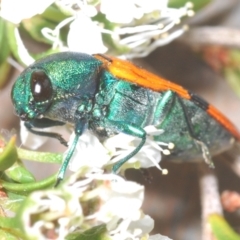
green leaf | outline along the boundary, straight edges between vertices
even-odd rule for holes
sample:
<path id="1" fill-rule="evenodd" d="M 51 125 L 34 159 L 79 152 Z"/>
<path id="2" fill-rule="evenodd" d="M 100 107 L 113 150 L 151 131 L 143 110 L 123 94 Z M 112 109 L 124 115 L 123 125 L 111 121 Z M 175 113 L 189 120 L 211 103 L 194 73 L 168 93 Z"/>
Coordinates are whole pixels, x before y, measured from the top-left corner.
<path id="1" fill-rule="evenodd" d="M 67 14 L 59 10 L 59 8 L 54 4 L 51 5 L 40 15 L 44 18 L 48 20 L 58 24 L 59 23 L 65 19 L 67 17 L 71 16 L 71 14 Z"/>
<path id="2" fill-rule="evenodd" d="M 0 53 L 1 51 L 0 58 L 0 65 L 4 63 L 5 61 L 6 63 L 7 58 L 10 54 L 10 48 L 7 35 L 7 30 L 6 21 L 2 18 L 0 16 Z"/>
<path id="3" fill-rule="evenodd" d="M 11 65 L 7 62 L 3 62 L 0 66 L 0 89 L 3 88 L 8 81 L 9 77 L 9 74 L 11 69 Z M 1 52 L 1 47 L 0 50 Z"/>
<path id="4" fill-rule="evenodd" d="M 91 239 L 98 240 L 108 240 L 112 239 L 107 235 L 107 232 L 106 225 L 101 225 L 94 227 L 86 231 L 82 232 L 77 232 L 69 234 L 65 239 L 68 240 L 87 240 Z"/>
<path id="5" fill-rule="evenodd" d="M 16 146 L 15 147 L 16 140 L 16 136 L 13 136 L 7 144 L 3 149 L 3 151 L 0 155 L 0 171 L 4 171 L 10 167 L 16 162 L 18 158 Z"/>
<path id="6" fill-rule="evenodd" d="M 1 240 L 19 240 L 19 239 L 23 240 L 27 240 L 27 238 L 22 234 L 20 230 L 16 230 L 12 228 L 1 228 L 0 226 L 0 234 Z"/>
<path id="7" fill-rule="evenodd" d="M 10 64 L 7 61 L 7 59 L 10 54 L 10 48 L 7 35 L 7 28 L 6 21 L 2 18 L 0 16 L 0 53 L 1 51 L 0 58 L 0 89 L 4 86 L 8 79 L 8 75 L 9 75 L 11 68 Z"/>
<path id="8" fill-rule="evenodd" d="M 28 183 L 35 182 L 35 179 L 31 172 L 28 171 L 25 167 L 22 162 L 18 160 L 18 161 L 13 164 L 10 168 L 5 171 L 5 174 L 10 178 L 16 182 L 23 183 Z"/>
<path id="9" fill-rule="evenodd" d="M 21 195 L 10 192 L 5 193 L 5 198 L 4 196 L 4 192 L 2 191 L 1 193 L 0 204 L 3 210 L 6 211 L 10 209 L 11 209 L 12 212 L 16 212 L 18 210 L 26 196 Z"/>
<path id="10" fill-rule="evenodd" d="M 18 219 L 14 217 L 15 218 L 11 218 L 1 217 L 0 215 L 0 232 L 1 240 L 3 239 L 10 240 L 14 239 L 15 240 L 21 239 L 22 240 L 27 240 L 27 238 L 26 237 L 18 227 Z"/>
<path id="11" fill-rule="evenodd" d="M 0 227 L 3 228 L 16 228 L 18 226 L 17 219 L 15 218 L 9 218 L 1 216 L 0 217 Z"/>
<path id="12" fill-rule="evenodd" d="M 23 148 L 19 148 L 17 149 L 19 157 L 19 158 L 27 160 L 40 162 L 49 163 L 54 163 L 61 164 L 63 160 L 63 154 L 58 153 L 42 152 L 38 152 L 29 150 L 21 149 Z"/>
<path id="13" fill-rule="evenodd" d="M 226 78 L 228 82 L 231 87 L 240 98 L 240 69 L 238 69 L 230 67 L 226 67 L 223 71 Z"/>
<path id="14" fill-rule="evenodd" d="M 196 11 L 200 10 L 201 9 L 211 2 L 211 0 L 189 0 L 191 1 L 187 0 L 169 0 L 168 3 L 168 7 L 174 8 L 178 8 L 182 7 L 187 3 L 189 2 L 193 4 L 193 10 Z"/>
<path id="15" fill-rule="evenodd" d="M 45 19 L 39 15 L 37 15 L 29 19 L 25 19 L 21 22 L 23 27 L 24 27 L 28 34 L 30 34 L 31 37 L 38 42 L 44 42 L 42 43 L 52 44 L 52 41 L 44 37 L 41 31 L 44 27 L 51 28 L 49 29 L 54 29 L 56 25 L 53 23 Z"/>
<path id="16" fill-rule="evenodd" d="M 26 66 L 30 65 L 34 60 L 30 54 L 29 53 L 25 46 L 19 33 L 19 29 L 13 23 L 9 22 L 7 24 L 7 36 L 10 48 L 12 52 L 12 53 L 17 60 L 19 62 Z"/>
<path id="17" fill-rule="evenodd" d="M 208 218 L 208 222 L 210 223 L 212 230 L 213 233 L 218 240 L 240 240 L 240 235 L 237 234 L 231 227 L 223 217 L 217 214 L 211 214 Z"/>
<path id="18" fill-rule="evenodd" d="M 7 193 L 8 191 L 10 192 L 19 193 L 23 195 L 26 195 L 33 191 L 38 190 L 49 188 L 54 186 L 56 182 L 57 176 L 57 174 L 54 175 L 49 177 L 41 181 L 36 182 L 32 183 L 25 183 L 19 184 L 21 183 L 13 183 L 1 180 L 0 181 L 0 187 L 6 189 Z"/>
<path id="19" fill-rule="evenodd" d="M 64 6 L 60 3 L 57 1 L 55 3 L 56 8 L 57 6 L 58 12 L 59 12 L 63 14 L 63 15 L 67 17 L 71 17 L 73 14 L 71 10 L 71 9 L 68 8 Z"/>

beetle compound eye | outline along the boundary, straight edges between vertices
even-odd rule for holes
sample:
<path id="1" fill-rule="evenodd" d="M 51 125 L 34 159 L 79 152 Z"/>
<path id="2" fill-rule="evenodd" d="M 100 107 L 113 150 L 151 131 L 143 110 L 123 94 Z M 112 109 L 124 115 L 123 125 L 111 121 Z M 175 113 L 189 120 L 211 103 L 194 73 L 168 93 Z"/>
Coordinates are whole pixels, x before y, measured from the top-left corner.
<path id="1" fill-rule="evenodd" d="M 52 85 L 50 80 L 44 71 L 38 70 L 36 71 L 34 71 L 31 76 L 31 83 L 30 81 L 31 86 L 31 90 L 33 97 L 35 101 L 40 102 L 48 100 L 52 97 L 53 92 Z"/>

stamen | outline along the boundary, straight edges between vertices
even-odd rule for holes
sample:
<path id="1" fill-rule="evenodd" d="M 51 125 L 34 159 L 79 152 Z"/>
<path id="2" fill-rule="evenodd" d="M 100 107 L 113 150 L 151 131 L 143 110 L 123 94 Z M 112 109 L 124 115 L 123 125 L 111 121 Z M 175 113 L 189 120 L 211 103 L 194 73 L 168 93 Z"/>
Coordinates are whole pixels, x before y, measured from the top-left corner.
<path id="1" fill-rule="evenodd" d="M 165 149 L 162 151 L 164 155 L 170 155 L 170 151 L 167 149 Z"/>
<path id="2" fill-rule="evenodd" d="M 168 144 L 168 148 L 171 149 L 173 149 L 175 146 L 175 144 L 171 142 Z"/>
<path id="3" fill-rule="evenodd" d="M 167 175 L 168 174 L 168 170 L 166 169 L 162 169 L 162 173 L 163 175 Z"/>
<path id="4" fill-rule="evenodd" d="M 162 169 L 159 163 L 155 161 L 157 160 L 153 159 L 155 158 L 149 157 L 149 159 L 155 166 L 156 167 L 161 171 L 163 175 L 167 175 L 168 174 L 168 170 L 166 169 Z"/>

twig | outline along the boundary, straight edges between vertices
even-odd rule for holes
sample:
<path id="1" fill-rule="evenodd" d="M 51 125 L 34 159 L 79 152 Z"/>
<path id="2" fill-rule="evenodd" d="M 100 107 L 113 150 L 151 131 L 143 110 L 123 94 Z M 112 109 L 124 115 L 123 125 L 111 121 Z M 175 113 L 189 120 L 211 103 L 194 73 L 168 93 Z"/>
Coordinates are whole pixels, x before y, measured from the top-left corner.
<path id="1" fill-rule="evenodd" d="M 215 45 L 233 48 L 237 48 L 240 49 L 240 30 L 224 27 L 200 27 L 198 28 L 194 28 L 190 30 L 180 38 L 180 40 L 189 45 L 195 47 L 199 47 L 209 45 Z"/>
<path id="2" fill-rule="evenodd" d="M 214 172 L 214 170 L 210 169 L 205 163 L 201 163 L 199 167 L 200 183 L 200 191 L 202 210 L 202 239 L 205 240 L 213 240 L 215 239 L 213 235 L 209 224 L 207 220 L 209 215 L 215 213 L 213 214 L 217 214 L 222 215 L 223 214 L 218 189 L 218 181 L 216 176 Z"/>

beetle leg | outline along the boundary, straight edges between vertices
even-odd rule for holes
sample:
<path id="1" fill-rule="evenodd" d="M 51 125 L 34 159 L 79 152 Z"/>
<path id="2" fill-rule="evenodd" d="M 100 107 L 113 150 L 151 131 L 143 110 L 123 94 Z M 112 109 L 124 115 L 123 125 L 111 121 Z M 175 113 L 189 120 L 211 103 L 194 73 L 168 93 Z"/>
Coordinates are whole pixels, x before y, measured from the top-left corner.
<path id="1" fill-rule="evenodd" d="M 194 141 L 196 145 L 197 145 L 201 148 L 203 157 L 205 161 L 209 166 L 209 167 L 214 168 L 214 164 L 212 160 L 211 155 L 208 148 L 204 142 L 202 141 L 201 141 L 194 136 L 194 133 L 191 120 L 189 119 L 186 108 L 181 98 L 179 96 L 178 98 L 180 104 L 181 104 L 185 118 L 188 128 L 188 130 L 190 135 Z"/>
<path id="2" fill-rule="evenodd" d="M 56 188 L 58 185 L 63 179 L 67 168 L 70 160 L 73 154 L 77 144 L 80 136 L 82 135 L 80 134 L 76 134 L 72 144 L 71 144 L 69 149 L 68 150 L 67 154 L 62 164 L 60 169 L 59 170 L 56 183 L 55 186 Z"/>
<path id="3" fill-rule="evenodd" d="M 141 139 L 141 141 L 137 147 L 129 154 L 119 161 L 113 165 L 112 170 L 116 174 L 121 167 L 121 166 L 131 158 L 138 153 L 145 143 L 146 139 L 146 134 L 145 130 L 141 128 L 130 124 L 126 124 L 125 122 L 119 121 L 107 120 L 107 124 L 105 121 L 105 125 L 106 124 L 115 130 L 129 135 L 137 137 Z"/>
<path id="4" fill-rule="evenodd" d="M 75 126 L 75 136 L 73 141 L 69 148 L 66 156 L 62 164 L 58 174 L 57 179 L 55 186 L 55 187 L 63 180 L 66 170 L 74 152 L 77 144 L 79 140 L 79 138 L 82 134 L 86 126 L 86 119 L 84 118 L 80 119 L 78 119 L 78 121 Z"/>
<path id="5" fill-rule="evenodd" d="M 43 118 L 39 119 L 34 119 L 30 121 L 24 122 L 25 127 L 32 133 L 42 136 L 48 137 L 55 138 L 60 141 L 60 143 L 64 145 L 64 146 L 68 146 L 67 142 L 60 134 L 52 132 L 45 132 L 32 129 L 35 128 L 40 128 L 38 129 L 45 128 L 55 126 L 60 126 L 65 125 L 65 123 L 58 121 L 51 120 L 46 118 Z"/>

